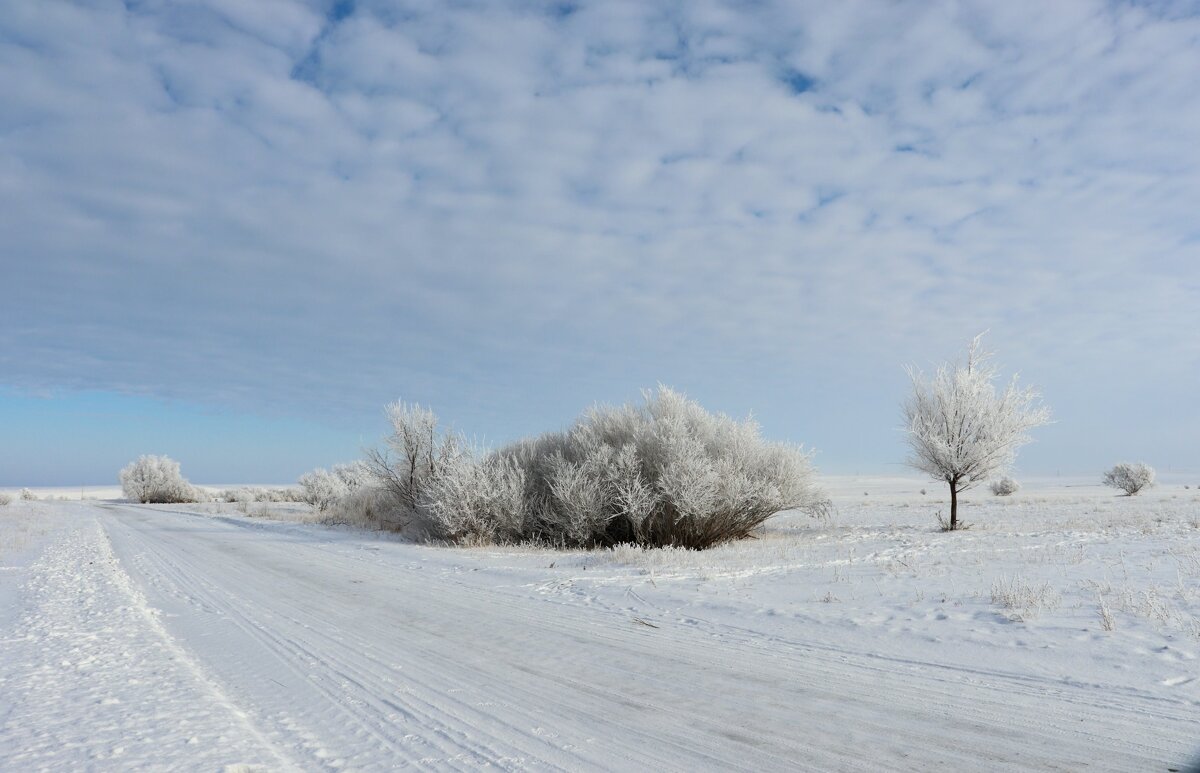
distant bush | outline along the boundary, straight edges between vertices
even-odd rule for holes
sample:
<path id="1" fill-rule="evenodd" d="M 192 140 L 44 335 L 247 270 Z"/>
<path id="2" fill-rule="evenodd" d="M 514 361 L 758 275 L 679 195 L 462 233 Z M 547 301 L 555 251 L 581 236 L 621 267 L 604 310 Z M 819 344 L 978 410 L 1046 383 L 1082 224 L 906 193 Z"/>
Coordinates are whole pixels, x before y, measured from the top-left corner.
<path id="1" fill-rule="evenodd" d="M 5 492 L 0 492 L 0 506 L 6 506 L 10 504 L 13 500 L 12 496 Z"/>
<path id="2" fill-rule="evenodd" d="M 216 496 L 219 501 L 242 503 L 305 502 L 304 493 L 300 488 L 271 488 L 239 487 L 233 489 L 223 490 Z"/>
<path id="3" fill-rule="evenodd" d="M 1155 470 L 1144 463 L 1119 463 L 1104 474 L 1103 481 L 1105 485 L 1121 489 L 1131 496 L 1146 488 L 1151 487 L 1155 484 Z"/>
<path id="4" fill-rule="evenodd" d="M 181 475 L 179 463 L 166 456 L 143 455 L 120 471 L 119 477 L 125 497 L 130 500 L 141 503 L 188 503 L 204 501 L 208 498 L 206 494 L 186 481 Z"/>
<path id="5" fill-rule="evenodd" d="M 307 503 L 321 511 L 327 510 L 337 502 L 353 493 L 362 486 L 373 480 L 371 472 L 365 462 L 358 461 L 347 464 L 335 465 L 330 469 L 317 468 L 301 476 L 299 480 L 299 500 Z"/>
<path id="6" fill-rule="evenodd" d="M 20 499 L 27 501 L 35 501 L 39 498 L 33 491 L 27 488 L 22 488 L 20 492 Z"/>
<path id="7" fill-rule="evenodd" d="M 545 433 L 490 452 L 471 450 L 458 434 L 439 431 L 436 417 L 426 409 L 398 404 L 388 407 L 393 426 L 389 453 L 372 455 L 372 467 L 398 508 L 436 538 L 459 542 L 537 541 L 571 548 L 624 543 L 701 548 L 746 536 L 777 512 L 795 508 L 820 516 L 830 505 L 816 487 L 809 454 L 796 447 L 762 440 L 757 423 L 712 414 L 677 392 L 662 387 L 646 395 L 644 404 L 590 409 L 566 431 Z"/>
<path id="8" fill-rule="evenodd" d="M 997 496 L 1009 496 L 1015 493 L 1020 489 L 1020 485 L 1010 477 L 1003 477 L 990 484 L 990 489 L 993 494 Z"/>

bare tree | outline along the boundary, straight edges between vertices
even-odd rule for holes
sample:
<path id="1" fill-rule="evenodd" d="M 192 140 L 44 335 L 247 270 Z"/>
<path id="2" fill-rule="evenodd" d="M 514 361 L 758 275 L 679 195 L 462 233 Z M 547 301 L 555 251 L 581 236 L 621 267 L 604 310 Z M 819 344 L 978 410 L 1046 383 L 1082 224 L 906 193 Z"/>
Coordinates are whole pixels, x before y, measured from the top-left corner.
<path id="1" fill-rule="evenodd" d="M 1050 410 L 1038 404 L 1040 395 L 1032 388 L 1019 388 L 1015 374 L 1006 388 L 998 393 L 995 384 L 998 369 L 990 363 L 990 354 L 981 350 L 981 334 L 972 340 L 965 363 L 948 363 L 939 367 L 931 379 L 926 380 L 921 372 L 911 366 L 907 368 L 914 390 L 903 407 L 907 440 L 911 453 L 907 463 L 914 468 L 948 484 L 951 492 L 950 530 L 958 529 L 957 508 L 959 493 L 1010 468 L 1019 447 L 1030 441 L 1029 431 L 1050 421 Z"/>

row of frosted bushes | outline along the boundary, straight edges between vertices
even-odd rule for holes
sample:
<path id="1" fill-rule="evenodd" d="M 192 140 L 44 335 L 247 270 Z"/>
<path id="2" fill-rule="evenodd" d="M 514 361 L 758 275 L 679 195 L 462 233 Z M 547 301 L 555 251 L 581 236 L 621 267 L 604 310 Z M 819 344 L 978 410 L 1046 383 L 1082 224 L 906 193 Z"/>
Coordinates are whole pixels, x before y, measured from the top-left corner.
<path id="1" fill-rule="evenodd" d="M 797 509 L 819 516 L 827 513 L 830 504 L 816 486 L 809 454 L 798 447 L 763 440 L 756 422 L 712 414 L 680 394 L 661 386 L 640 404 L 590 409 L 567 430 L 542 434 L 491 451 L 472 447 L 461 434 L 443 429 L 433 412 L 399 402 L 387 408 L 392 430 L 384 450 L 371 452 L 366 460 L 306 474 L 299 482 L 305 498 L 335 521 L 404 531 L 428 539 L 467 544 L 533 542 L 573 548 L 624 543 L 699 548 L 746 536 L 778 511 Z"/>
<path id="2" fill-rule="evenodd" d="M 681 394 L 661 386 L 638 404 L 592 408 L 565 430 L 545 433 L 493 450 L 474 447 L 460 433 L 444 429 L 430 410 L 398 402 L 387 407 L 391 430 L 385 449 L 369 452 L 366 459 L 304 474 L 294 489 L 235 489 L 218 493 L 216 499 L 233 502 L 304 501 L 322 513 L 327 522 L 401 531 L 418 538 L 466 544 L 534 542 L 572 548 L 624 544 L 701 548 L 748 536 L 778 511 L 799 510 L 821 518 L 830 512 L 830 502 L 816 486 L 810 454 L 798 447 L 764 440 L 756 423 L 709 412 Z M 211 501 L 213 496 L 183 479 L 177 463 L 166 457 L 144 456 L 120 472 L 124 493 L 132 501 L 170 503 Z M 1120 464 L 1106 475 L 1105 482 L 1132 493 L 1153 483 L 1153 470 L 1143 465 Z M 1004 497 L 1019 489 L 1015 481 L 1005 477 L 992 485 L 992 492 Z"/>
<path id="3" fill-rule="evenodd" d="M 169 504 L 209 502 L 213 501 L 246 503 L 259 502 L 307 502 L 302 488 L 272 488 L 242 487 L 220 491 L 215 493 L 191 484 L 182 476 L 179 463 L 167 456 L 143 455 L 120 471 L 119 478 L 125 498 L 135 502 Z"/>

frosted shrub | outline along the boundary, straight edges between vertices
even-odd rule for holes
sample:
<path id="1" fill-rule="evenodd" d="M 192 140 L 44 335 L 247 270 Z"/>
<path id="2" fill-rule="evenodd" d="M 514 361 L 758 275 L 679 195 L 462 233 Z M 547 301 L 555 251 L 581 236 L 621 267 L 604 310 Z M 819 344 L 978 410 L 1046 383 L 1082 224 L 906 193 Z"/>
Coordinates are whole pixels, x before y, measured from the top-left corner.
<path id="1" fill-rule="evenodd" d="M 572 547 L 625 543 L 702 548 L 746 536 L 777 512 L 793 508 L 824 515 L 829 505 L 816 487 L 809 454 L 794 446 L 763 441 L 757 423 L 711 414 L 678 392 L 663 387 L 646 395 L 644 404 L 594 408 L 580 417 L 570 429 L 526 439 L 489 453 L 471 452 L 456 438 L 438 436 L 432 415 L 422 421 L 416 455 L 405 452 L 408 464 L 391 467 L 397 493 L 410 496 L 415 513 L 426 519 L 434 535 L 457 541 L 536 540 Z M 419 473 L 407 481 L 402 475 L 412 468 Z"/>
<path id="2" fill-rule="evenodd" d="M 1033 583 L 1015 574 L 1012 578 L 1000 577 L 993 582 L 991 589 L 991 597 L 992 603 L 1009 611 L 1008 616 L 1015 621 L 1029 621 L 1043 612 L 1057 609 L 1061 602 L 1061 596 L 1046 583 Z"/>
<path id="3" fill-rule="evenodd" d="M 181 476 L 179 463 L 166 456 L 143 455 L 120 471 L 119 477 L 125 497 L 132 501 L 142 503 L 187 503 L 201 501 L 206 498 L 200 490 L 194 487 Z"/>
<path id="4" fill-rule="evenodd" d="M 301 476 L 298 482 L 300 488 L 299 500 L 307 503 L 322 511 L 327 510 L 339 500 L 345 498 L 372 480 L 371 472 L 365 462 L 358 461 L 347 464 L 334 465 L 331 469 L 318 468 Z"/>
<path id="5" fill-rule="evenodd" d="M 1116 465 L 1104 474 L 1103 481 L 1104 485 L 1121 489 L 1131 496 L 1146 488 L 1155 486 L 1155 470 L 1144 463 L 1123 463 Z"/>
<path id="6" fill-rule="evenodd" d="M 217 499 L 224 502 L 245 504 L 255 502 L 255 493 L 249 488 L 243 487 L 221 491 L 217 496 Z"/>
<path id="7" fill-rule="evenodd" d="M 515 459 L 488 454 L 476 460 L 473 454 L 462 453 L 446 459 L 436 474 L 430 476 L 422 492 L 422 511 L 425 521 L 424 526 L 434 536 L 460 542 L 502 542 L 517 541 L 526 537 L 529 523 L 526 495 L 526 472 Z"/>
<path id="8" fill-rule="evenodd" d="M 31 490 L 27 488 L 22 488 L 20 492 L 20 499 L 26 501 L 36 501 L 38 498 L 36 494 Z"/>
<path id="9" fill-rule="evenodd" d="M 5 492 L 0 492 L 0 506 L 6 506 L 10 504 L 13 500 L 11 495 Z"/>
<path id="10" fill-rule="evenodd" d="M 1018 483 L 1010 477 L 1005 476 L 991 483 L 990 488 L 993 495 L 1000 496 L 1009 496 L 1017 492 L 1020 487 Z"/>
<path id="11" fill-rule="evenodd" d="M 406 522 L 397 520 L 395 504 L 389 492 L 375 482 L 367 482 L 351 490 L 343 496 L 330 503 L 323 512 L 324 516 L 322 522 L 331 525 L 350 525 L 365 528 L 398 530 L 405 526 Z"/>
<path id="12" fill-rule="evenodd" d="M 348 493 L 347 489 L 335 475 L 323 468 L 317 468 L 301 476 L 298 481 L 302 494 L 303 501 L 311 505 L 318 510 L 325 511 L 334 503 Z"/>
<path id="13" fill-rule="evenodd" d="M 307 502 L 306 496 L 302 489 L 296 488 L 262 488 L 240 487 L 221 491 L 217 497 L 220 501 L 245 504 L 252 503 Z"/>
<path id="14" fill-rule="evenodd" d="M 393 430 L 386 440 L 387 450 L 370 452 L 366 462 L 371 475 L 391 496 L 397 517 L 409 522 L 436 517 L 436 508 L 431 506 L 428 494 L 435 478 L 440 475 L 466 475 L 460 459 L 466 453 L 463 439 L 456 433 L 441 430 L 436 414 L 418 405 L 397 402 L 387 406 L 386 413 Z"/>

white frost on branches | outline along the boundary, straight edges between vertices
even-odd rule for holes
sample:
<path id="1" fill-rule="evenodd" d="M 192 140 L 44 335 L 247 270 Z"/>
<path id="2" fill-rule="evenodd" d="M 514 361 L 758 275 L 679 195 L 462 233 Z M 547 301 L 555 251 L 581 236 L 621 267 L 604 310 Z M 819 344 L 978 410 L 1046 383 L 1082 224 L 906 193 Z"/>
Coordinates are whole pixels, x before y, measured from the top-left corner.
<path id="1" fill-rule="evenodd" d="M 646 394 L 644 404 L 592 408 L 566 430 L 530 437 L 493 451 L 470 446 L 460 433 L 443 428 L 431 410 L 397 401 L 386 408 L 391 428 L 386 450 L 370 451 L 357 487 L 345 479 L 346 468 L 312 471 L 299 480 L 310 502 L 333 520 L 405 530 L 413 534 L 460 543 L 535 542 L 564 546 L 587 547 L 628 542 L 644 545 L 701 548 L 746 536 L 777 512 L 793 508 L 824 516 L 830 505 L 816 485 L 810 454 L 795 446 L 764 441 L 755 422 L 711 414 L 681 394 L 664 387 Z"/>
<path id="2" fill-rule="evenodd" d="M 1020 388 L 1015 375 L 1005 388 L 998 391 L 995 384 L 998 374 L 989 354 L 981 349 L 982 333 L 971 342 L 966 363 L 943 364 L 928 381 L 918 369 L 908 367 L 913 391 L 903 407 L 907 443 L 911 452 L 907 464 L 950 485 L 952 496 L 951 528 L 956 528 L 956 493 L 1007 470 L 1015 459 L 1017 449 L 1031 440 L 1029 431 L 1050 421 L 1050 410 L 1038 404 L 1040 395 L 1031 387 Z"/>
<path id="3" fill-rule="evenodd" d="M 203 493 L 182 477 L 179 463 L 166 456 L 143 455 L 120 471 L 119 476 L 124 494 L 129 500 L 141 503 L 174 503 L 197 502 L 204 498 Z"/>
<path id="4" fill-rule="evenodd" d="M 302 501 L 306 502 L 321 511 L 327 510 L 337 502 L 349 496 L 361 487 L 371 482 L 372 476 L 369 468 L 365 462 L 357 461 L 351 463 L 335 465 L 330 469 L 318 468 L 302 475 L 298 481 L 301 491 Z"/>
<path id="5" fill-rule="evenodd" d="M 823 515 L 828 504 L 816 486 L 809 454 L 794 446 L 763 441 L 757 423 L 712 414 L 681 394 L 662 387 L 645 395 L 645 404 L 592 408 L 566 430 L 528 438 L 490 453 L 471 452 L 458 443 L 414 494 L 416 509 L 428 518 L 433 534 L 456 542 L 536 540 L 570 547 L 630 542 L 651 546 L 669 545 L 699 548 L 746 536 L 775 513 L 792 507 Z M 427 441 L 420 448 L 431 449 L 438 446 Z"/>
<path id="6" fill-rule="evenodd" d="M 1105 485 L 1121 489 L 1131 496 L 1136 494 L 1144 488 L 1152 487 L 1155 483 L 1156 474 L 1153 468 L 1143 463 L 1127 463 L 1123 462 L 1116 465 L 1104 474 L 1103 481 Z"/>
<path id="7" fill-rule="evenodd" d="M 990 484 L 990 489 L 994 496 L 1009 496 L 1017 492 L 1020 487 L 1017 481 L 1010 477 L 1004 476 Z"/>

